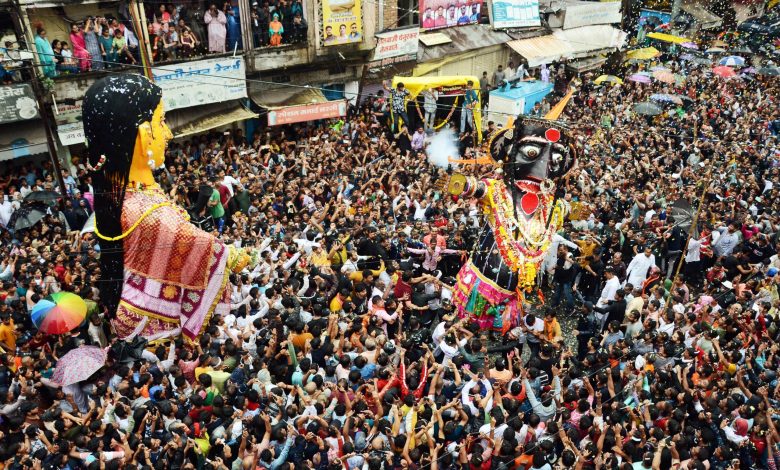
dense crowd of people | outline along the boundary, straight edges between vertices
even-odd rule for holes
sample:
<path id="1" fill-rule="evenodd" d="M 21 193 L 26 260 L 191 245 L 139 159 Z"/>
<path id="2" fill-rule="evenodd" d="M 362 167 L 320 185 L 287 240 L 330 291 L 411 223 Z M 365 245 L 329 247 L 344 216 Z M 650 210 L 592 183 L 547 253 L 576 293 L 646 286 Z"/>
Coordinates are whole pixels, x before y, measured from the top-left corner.
<path id="1" fill-rule="evenodd" d="M 238 131 L 197 137 L 170 145 L 165 167 L 157 172 L 158 183 L 202 228 L 217 232 L 226 243 L 260 249 L 263 259 L 251 270 L 231 277 L 231 313 L 212 318 L 200 340 L 128 345 L 120 355 L 98 290 L 100 243 L 85 225 L 92 211 L 90 172 L 77 157 L 62 173 L 68 192 L 60 207 L 30 229 L 13 231 L 13 215 L 31 192 L 58 188 L 50 165 L 20 167 L 0 180 L 5 199 L 0 206 L 2 249 L 0 261 L 0 458 L 5 468 L 424 469 L 777 469 L 780 384 L 778 217 L 780 165 L 777 78 L 749 75 L 727 80 L 711 75 L 709 66 L 670 56 L 663 65 L 684 78 L 675 84 L 655 83 L 593 84 L 593 76 L 583 75 L 564 115 L 576 137 L 579 164 L 563 183 L 570 214 L 545 262 L 540 292 L 529 296 L 520 322 L 498 338 L 457 317 L 451 304 L 453 279 L 484 222 L 474 201 L 450 197 L 443 189 L 448 171 L 429 165 L 422 146 L 401 126 L 390 129 L 385 98 L 372 97 L 346 119 L 266 129 L 248 137 Z M 70 334 L 52 337 L 35 332 L 28 313 L 39 299 L 61 290 L 78 293 L 89 305 L 88 321 Z M 63 388 L 50 379 L 58 358 L 83 344 L 112 348 L 108 363 L 89 379 Z M 636 115 L 633 107 L 658 92 L 686 97 L 654 116 Z M 468 165 L 456 170 L 482 176 L 492 169 Z M 657 61 L 633 65 L 626 75 L 662 65 Z"/>
<path id="2" fill-rule="evenodd" d="M 198 57 L 211 53 L 223 53 L 244 48 L 241 32 L 240 8 L 234 0 L 219 5 L 212 3 L 201 9 L 197 3 L 189 5 L 158 3 L 149 13 L 147 20 L 153 63 Z M 140 62 L 139 40 L 129 21 L 124 21 L 117 17 L 90 16 L 72 23 L 66 39 L 50 39 L 43 24 L 35 24 L 35 45 L 44 74 L 48 77 L 119 67 L 125 64 L 133 65 Z M 307 42 L 308 27 L 301 0 L 277 0 L 260 4 L 256 1 L 252 2 L 250 13 L 251 35 L 254 48 Z M 11 81 L 11 74 L 0 70 L 4 80 Z"/>

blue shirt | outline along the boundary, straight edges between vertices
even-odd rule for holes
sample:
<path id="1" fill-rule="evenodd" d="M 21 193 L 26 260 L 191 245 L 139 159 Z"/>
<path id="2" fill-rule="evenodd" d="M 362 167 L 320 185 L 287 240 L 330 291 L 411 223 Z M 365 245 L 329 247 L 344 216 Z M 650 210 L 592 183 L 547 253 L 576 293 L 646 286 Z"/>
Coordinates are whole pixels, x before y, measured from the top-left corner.
<path id="1" fill-rule="evenodd" d="M 464 104 L 469 105 L 476 102 L 477 98 L 476 91 L 472 89 L 473 90 L 466 90 L 464 100 Z"/>

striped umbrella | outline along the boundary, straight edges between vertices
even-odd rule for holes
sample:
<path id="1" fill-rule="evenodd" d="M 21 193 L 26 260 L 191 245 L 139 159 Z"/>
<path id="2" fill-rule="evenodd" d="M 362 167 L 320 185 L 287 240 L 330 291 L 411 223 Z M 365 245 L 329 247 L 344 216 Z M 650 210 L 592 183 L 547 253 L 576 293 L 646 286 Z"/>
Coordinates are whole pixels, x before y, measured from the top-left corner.
<path id="1" fill-rule="evenodd" d="M 736 67 L 740 67 L 745 65 L 745 58 L 738 56 L 728 56 L 723 58 L 719 61 L 719 65 L 723 66 Z"/>

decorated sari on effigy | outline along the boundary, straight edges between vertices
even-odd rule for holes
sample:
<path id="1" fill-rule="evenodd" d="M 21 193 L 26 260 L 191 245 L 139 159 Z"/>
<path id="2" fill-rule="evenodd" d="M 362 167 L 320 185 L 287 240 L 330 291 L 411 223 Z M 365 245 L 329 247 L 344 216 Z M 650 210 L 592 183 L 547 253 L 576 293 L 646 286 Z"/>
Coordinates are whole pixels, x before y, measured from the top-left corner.
<path id="1" fill-rule="evenodd" d="M 227 288 L 230 260 L 236 250 L 226 246 L 212 235 L 192 225 L 185 211 L 170 201 L 160 189 L 146 190 L 128 190 L 125 196 L 122 213 L 122 230 L 131 232 L 124 240 L 124 285 L 113 326 L 118 336 L 123 339 L 139 335 L 152 340 L 182 335 L 191 340 L 199 336 L 213 314 L 223 315 L 229 312 L 229 292 Z"/>
<path id="2" fill-rule="evenodd" d="M 539 194 L 541 210 L 535 212 L 531 220 L 517 220 L 515 213 L 515 204 L 504 182 L 496 179 L 482 179 L 487 189 L 486 194 L 481 200 L 481 208 L 495 241 L 495 246 L 504 262 L 518 277 L 517 289 L 513 291 L 499 285 L 482 271 L 470 259 L 459 271 L 452 301 L 462 319 L 467 317 L 484 329 L 506 332 L 517 324 L 522 309 L 521 300 L 525 292 L 530 292 L 535 285 L 540 266 L 552 242 L 553 235 L 562 226 L 565 209 L 561 201 L 555 202 L 551 194 Z"/>

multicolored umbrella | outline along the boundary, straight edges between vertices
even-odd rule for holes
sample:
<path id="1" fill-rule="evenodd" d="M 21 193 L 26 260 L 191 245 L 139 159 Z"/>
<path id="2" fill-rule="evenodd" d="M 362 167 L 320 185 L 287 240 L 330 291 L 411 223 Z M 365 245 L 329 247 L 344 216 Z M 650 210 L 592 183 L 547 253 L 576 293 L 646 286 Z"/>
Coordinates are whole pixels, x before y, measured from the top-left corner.
<path id="1" fill-rule="evenodd" d="M 630 81 L 631 81 L 639 83 L 648 84 L 652 81 L 649 75 L 641 73 L 635 73 L 626 78 Z"/>
<path id="2" fill-rule="evenodd" d="M 738 56 L 728 56 L 723 58 L 719 61 L 719 65 L 723 66 L 736 67 L 740 67 L 745 65 L 745 58 Z"/>
<path id="3" fill-rule="evenodd" d="M 82 346 L 66 353 L 57 363 L 51 379 L 54 382 L 62 386 L 67 386 L 87 379 L 105 365 L 107 357 L 106 352 L 103 348 L 92 346 Z"/>
<path id="4" fill-rule="evenodd" d="M 616 76 L 612 75 L 601 75 L 594 80 L 594 83 L 599 84 L 606 82 L 608 82 L 614 84 L 622 84 L 623 80 Z"/>
<path id="5" fill-rule="evenodd" d="M 731 67 L 725 66 L 717 66 L 712 69 L 713 73 L 723 78 L 730 78 L 736 76 L 736 72 Z"/>
<path id="6" fill-rule="evenodd" d="M 36 303 L 32 310 L 31 317 L 33 324 L 42 332 L 48 334 L 64 334 L 76 328 L 84 322 L 87 311 L 87 306 L 83 299 L 73 293 L 65 292 L 58 292 L 50 295 Z"/>
<path id="7" fill-rule="evenodd" d="M 665 70 L 658 70 L 653 73 L 653 77 L 657 80 L 669 84 L 675 83 L 675 78 L 674 74 L 669 71 Z"/>

